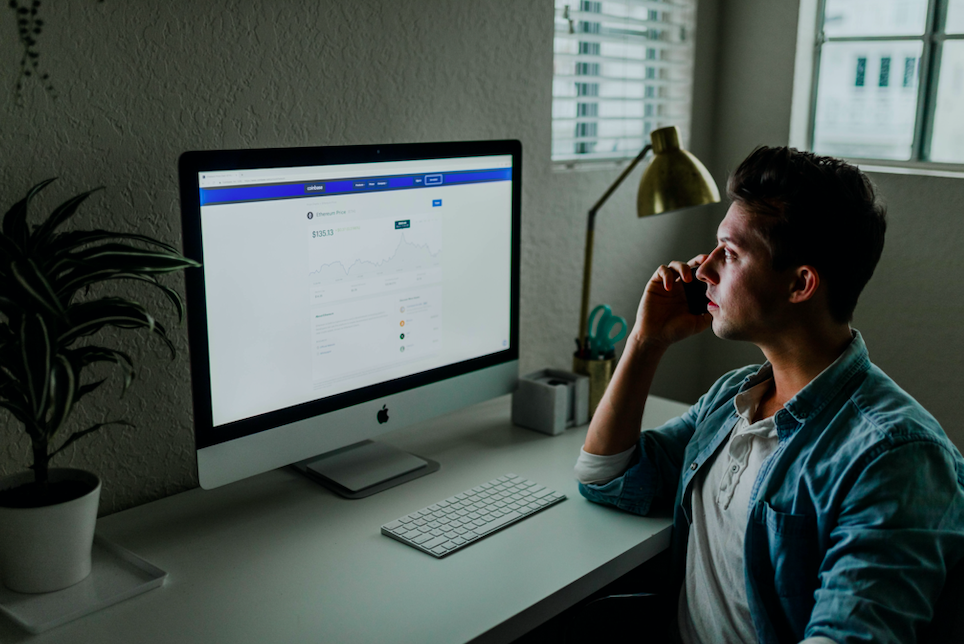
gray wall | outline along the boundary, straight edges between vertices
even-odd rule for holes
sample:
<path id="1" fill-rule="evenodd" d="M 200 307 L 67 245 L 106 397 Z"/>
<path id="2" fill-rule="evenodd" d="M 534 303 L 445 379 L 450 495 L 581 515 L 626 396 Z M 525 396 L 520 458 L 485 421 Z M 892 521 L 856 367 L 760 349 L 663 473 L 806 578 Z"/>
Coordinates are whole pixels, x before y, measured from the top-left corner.
<path id="1" fill-rule="evenodd" d="M 38 49 L 58 95 L 55 100 L 29 81 L 20 106 L 12 94 L 19 57 L 11 12 L 0 8 L 0 100 L 0 181 L 5 209 L 39 179 L 60 176 L 43 205 L 48 208 L 88 186 L 107 186 L 78 215 L 78 224 L 142 231 L 175 243 L 181 242 L 175 165 L 182 150 L 194 149 L 518 138 L 524 145 L 523 246 L 521 331 L 523 372 L 547 366 L 568 368 L 577 329 L 585 212 L 619 172 L 613 168 L 554 174 L 549 161 L 552 59 L 552 1 L 523 3 L 501 0 L 479 2 L 358 0 L 352 2 L 139 0 L 134 2 L 81 0 L 41 5 L 46 25 Z M 86 402 L 73 418 L 75 428 L 112 418 L 129 418 L 137 427 L 108 429 L 84 439 L 54 463 L 92 469 L 104 479 L 102 513 L 108 513 L 195 486 L 191 401 L 185 330 L 173 331 L 181 356 L 168 363 L 159 346 L 137 335 L 104 338 L 135 354 L 139 376 L 125 398 L 117 400 L 118 387 Z M 600 214 L 593 302 L 609 302 L 619 314 L 632 318 L 643 285 L 658 262 L 695 254 L 706 234 L 706 215 L 698 212 L 638 222 L 633 213 L 636 173 Z M 677 347 L 657 386 L 661 393 L 685 400 L 696 395 L 699 342 Z M 28 464 L 28 443 L 10 417 L 0 416 L 0 475 L 20 470 Z M 694 151 L 707 156 L 711 97 L 703 93 L 694 128 Z M 182 289 L 180 275 L 170 282 Z"/>

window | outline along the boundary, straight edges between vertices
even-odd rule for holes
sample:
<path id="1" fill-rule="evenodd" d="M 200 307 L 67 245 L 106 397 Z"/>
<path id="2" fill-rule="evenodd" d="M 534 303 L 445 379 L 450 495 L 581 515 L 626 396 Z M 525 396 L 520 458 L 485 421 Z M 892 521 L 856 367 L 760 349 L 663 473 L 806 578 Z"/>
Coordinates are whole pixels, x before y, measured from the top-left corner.
<path id="1" fill-rule="evenodd" d="M 670 125 L 679 127 L 684 142 L 688 141 L 691 109 L 693 56 L 692 30 L 695 18 L 695 0 L 602 0 L 555 0 L 554 68 L 552 116 L 552 160 L 568 164 L 585 159 L 622 159 L 635 157 L 647 143 L 651 130 Z"/>
<path id="2" fill-rule="evenodd" d="M 816 30 L 809 124 L 808 147 L 818 153 L 851 158 L 964 164 L 964 0 L 811 0 L 815 5 Z M 801 20 L 806 18 L 801 4 Z"/>

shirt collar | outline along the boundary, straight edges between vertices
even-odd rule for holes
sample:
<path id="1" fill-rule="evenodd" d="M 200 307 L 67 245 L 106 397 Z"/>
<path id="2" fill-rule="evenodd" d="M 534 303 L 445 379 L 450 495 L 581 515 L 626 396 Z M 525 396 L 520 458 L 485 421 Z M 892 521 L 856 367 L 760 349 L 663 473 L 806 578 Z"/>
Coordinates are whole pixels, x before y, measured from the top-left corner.
<path id="1" fill-rule="evenodd" d="M 763 397 L 767 392 L 771 386 L 769 377 L 768 379 L 758 382 L 753 386 L 742 390 L 733 400 L 737 414 L 749 423 L 752 423 L 752 419 Z"/>
<path id="2" fill-rule="evenodd" d="M 839 392 L 855 376 L 865 372 L 871 367 L 866 346 L 859 331 L 852 329 L 852 341 L 838 358 L 787 402 L 784 408 L 796 421 L 802 422 L 817 413 L 836 396 Z M 756 373 L 746 378 L 740 389 L 741 394 L 771 378 L 772 378 L 772 366 L 767 361 Z"/>

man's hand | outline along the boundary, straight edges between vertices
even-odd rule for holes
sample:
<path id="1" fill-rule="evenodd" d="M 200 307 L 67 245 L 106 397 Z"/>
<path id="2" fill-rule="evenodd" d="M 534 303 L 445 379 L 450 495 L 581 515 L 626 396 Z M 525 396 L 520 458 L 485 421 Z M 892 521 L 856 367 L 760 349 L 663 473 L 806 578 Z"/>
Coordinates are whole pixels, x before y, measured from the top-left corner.
<path id="1" fill-rule="evenodd" d="M 599 455 L 613 455 L 626 451 L 639 440 L 641 423 L 646 401 L 658 364 L 669 345 L 704 330 L 710 326 L 712 319 L 709 314 L 695 315 L 689 313 L 683 287 L 677 280 L 689 282 L 695 279 L 695 270 L 708 256 L 699 255 L 686 264 L 676 261 L 657 269 L 647 286 L 640 303 L 635 326 L 610 383 L 593 416 L 584 446 L 586 452 Z"/>
<path id="2" fill-rule="evenodd" d="M 659 267 L 650 280 L 641 299 L 634 328 L 631 337 L 639 346 L 665 347 L 705 330 L 713 323 L 711 314 L 695 315 L 689 313 L 683 287 L 679 282 L 690 282 L 696 279 L 696 270 L 708 256 L 702 253 L 686 263 L 675 261 Z"/>

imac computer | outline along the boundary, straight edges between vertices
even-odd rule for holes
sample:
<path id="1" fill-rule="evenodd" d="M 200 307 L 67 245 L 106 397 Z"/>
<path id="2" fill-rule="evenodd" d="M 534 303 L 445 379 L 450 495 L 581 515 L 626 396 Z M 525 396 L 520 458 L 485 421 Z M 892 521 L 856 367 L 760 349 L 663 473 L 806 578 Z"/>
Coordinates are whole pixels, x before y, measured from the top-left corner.
<path id="1" fill-rule="evenodd" d="M 179 160 L 184 252 L 203 265 L 186 273 L 188 320 L 198 471 L 201 487 L 210 488 L 291 464 L 347 497 L 360 497 L 438 469 L 438 464 L 371 440 L 382 434 L 513 391 L 518 376 L 521 171 L 521 144 L 517 141 L 474 142 L 185 152 Z"/>

